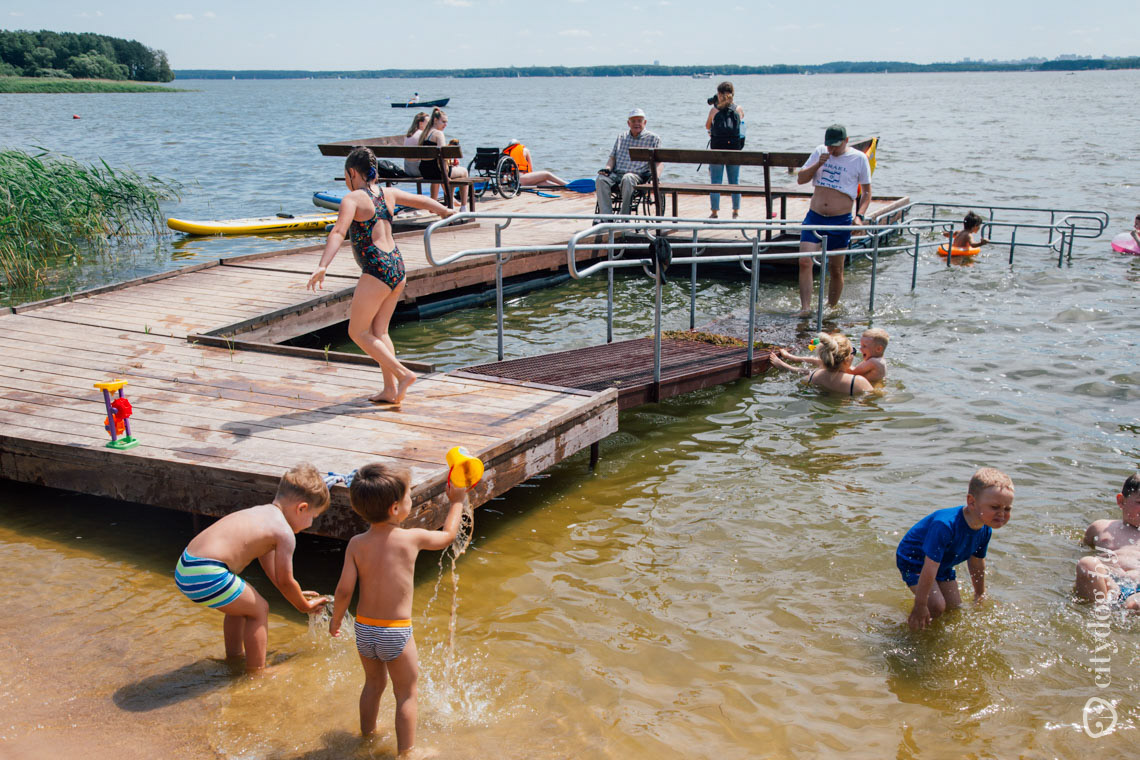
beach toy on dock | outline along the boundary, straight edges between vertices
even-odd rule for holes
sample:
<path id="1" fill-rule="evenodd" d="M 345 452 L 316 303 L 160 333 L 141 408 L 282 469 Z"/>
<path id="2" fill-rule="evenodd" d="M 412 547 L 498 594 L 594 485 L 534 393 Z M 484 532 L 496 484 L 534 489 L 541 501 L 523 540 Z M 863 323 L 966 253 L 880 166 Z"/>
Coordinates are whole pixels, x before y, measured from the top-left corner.
<path id="1" fill-rule="evenodd" d="M 1129 232 L 1123 232 L 1113 237 L 1111 244 L 1112 250 L 1116 252 L 1134 255 L 1140 255 L 1140 248 Z"/>
<path id="2" fill-rule="evenodd" d="M 809 351 L 815 351 L 819 348 L 820 344 L 818 337 L 813 337 L 808 346 Z"/>
<path id="3" fill-rule="evenodd" d="M 980 253 L 981 249 L 978 247 L 963 248 L 959 247 L 953 247 L 951 250 L 951 256 L 974 256 Z M 938 248 L 938 254 L 941 256 L 947 256 L 947 248 L 945 243 Z"/>
<path id="4" fill-rule="evenodd" d="M 95 388 L 102 390 L 104 399 L 107 416 L 104 421 L 104 426 L 112 440 L 105 445 L 109 448 L 121 450 L 129 449 L 139 445 L 139 441 L 132 436 L 129 419 L 133 412 L 130 402 L 124 395 L 123 389 L 129 382 L 125 380 L 113 380 L 105 382 L 94 383 Z M 112 401 L 112 392 L 117 392 L 118 396 Z"/>
<path id="5" fill-rule="evenodd" d="M 447 451 L 446 459 L 449 469 L 448 480 L 454 486 L 461 488 L 470 488 L 477 484 L 481 479 L 484 473 L 484 465 L 481 460 L 473 456 L 463 447 L 457 446 Z"/>

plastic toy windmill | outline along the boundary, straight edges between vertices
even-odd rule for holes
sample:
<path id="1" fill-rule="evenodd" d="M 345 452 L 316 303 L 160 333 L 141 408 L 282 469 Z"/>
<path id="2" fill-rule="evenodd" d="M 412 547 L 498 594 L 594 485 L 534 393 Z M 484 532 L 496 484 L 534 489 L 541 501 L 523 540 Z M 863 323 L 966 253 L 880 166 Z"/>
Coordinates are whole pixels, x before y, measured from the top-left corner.
<path id="1" fill-rule="evenodd" d="M 114 380 L 105 382 L 94 383 L 95 388 L 102 390 L 104 398 L 107 415 L 104 421 L 104 426 L 112 440 L 106 444 L 106 447 L 121 450 L 129 449 L 139 445 L 139 441 L 132 436 L 129 419 L 133 412 L 130 402 L 124 396 L 123 388 L 129 383 L 125 380 Z M 117 398 L 112 399 L 112 392 L 117 392 Z"/>

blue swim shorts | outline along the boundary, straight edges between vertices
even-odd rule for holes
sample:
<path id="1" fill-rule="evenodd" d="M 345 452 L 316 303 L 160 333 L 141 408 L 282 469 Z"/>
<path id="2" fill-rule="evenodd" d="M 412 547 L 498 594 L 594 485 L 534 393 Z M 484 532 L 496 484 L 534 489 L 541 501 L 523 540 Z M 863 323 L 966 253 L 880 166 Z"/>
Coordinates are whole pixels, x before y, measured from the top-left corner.
<path id="1" fill-rule="evenodd" d="M 195 557 L 184 550 L 175 568 L 175 579 L 177 588 L 192 601 L 198 605 L 216 608 L 223 606 L 237 599 L 244 590 L 245 581 L 230 571 L 225 563 L 215 560 Z"/>
<path id="2" fill-rule="evenodd" d="M 834 216 L 823 216 L 809 209 L 803 221 L 804 225 L 828 225 L 851 226 L 854 217 L 850 213 Z M 850 245 L 851 231 L 843 231 L 819 232 L 819 234 L 828 237 L 827 247 L 828 251 L 835 251 L 847 249 Z M 809 230 L 802 230 L 800 238 L 800 242 L 820 244 L 815 231 Z"/>
<path id="3" fill-rule="evenodd" d="M 401 620 L 386 620 L 363 617 L 357 617 L 354 623 L 354 630 L 358 652 L 362 657 L 389 662 L 400 656 L 412 635 L 411 621 L 407 619 Z"/>
<path id="4" fill-rule="evenodd" d="M 923 565 L 911 562 L 896 553 L 896 565 L 899 570 L 904 582 L 908 587 L 917 586 Z M 939 583 L 956 580 L 956 571 L 954 567 L 944 568 L 940 566 L 936 576 L 936 582 Z"/>
<path id="5" fill-rule="evenodd" d="M 1117 603 L 1122 604 L 1126 602 L 1130 597 L 1140 592 L 1140 580 L 1117 572 L 1110 572 L 1110 577 L 1117 587 L 1120 595 L 1116 600 Z"/>

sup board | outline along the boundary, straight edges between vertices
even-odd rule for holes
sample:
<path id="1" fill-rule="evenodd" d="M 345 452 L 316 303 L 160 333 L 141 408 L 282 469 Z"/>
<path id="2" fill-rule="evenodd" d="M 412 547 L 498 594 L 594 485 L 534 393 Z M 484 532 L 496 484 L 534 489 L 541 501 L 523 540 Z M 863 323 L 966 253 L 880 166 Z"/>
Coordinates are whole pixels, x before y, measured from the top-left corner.
<path id="1" fill-rule="evenodd" d="M 318 207 L 333 210 L 338 210 L 342 200 L 347 191 L 345 190 L 326 190 L 313 193 L 312 200 L 313 204 Z M 430 195 L 430 188 L 421 187 L 419 195 Z M 410 189 L 400 188 L 406 192 L 414 192 Z"/>
<path id="2" fill-rule="evenodd" d="M 319 214 L 283 217 L 279 216 L 227 220 L 197 221 L 168 218 L 167 225 L 171 229 L 193 235 L 236 235 L 311 231 L 323 231 L 329 223 L 335 222 L 337 214 L 323 213 Z"/>

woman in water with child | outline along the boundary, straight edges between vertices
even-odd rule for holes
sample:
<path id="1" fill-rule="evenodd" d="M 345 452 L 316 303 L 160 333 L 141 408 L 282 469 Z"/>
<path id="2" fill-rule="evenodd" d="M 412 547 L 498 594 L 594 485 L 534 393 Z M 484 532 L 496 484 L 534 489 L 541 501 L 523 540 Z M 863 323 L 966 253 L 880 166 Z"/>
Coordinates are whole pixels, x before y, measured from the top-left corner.
<path id="1" fill-rule="evenodd" d="M 369 397 L 373 403 L 400 404 L 417 376 L 398 361 L 388 329 L 393 312 L 402 295 L 406 283 L 404 262 L 392 236 L 392 209 L 399 205 L 425 209 L 446 218 L 456 213 L 432 199 L 377 184 L 376 159 L 369 149 L 361 147 L 353 150 L 345 161 L 345 183 L 349 191 L 340 204 L 338 217 L 329 235 L 318 267 L 308 281 L 307 288 L 313 290 L 321 288 L 328 268 L 348 235 L 351 240 L 354 256 L 362 271 L 351 302 L 348 332 L 351 339 L 381 366 L 384 384 L 381 391 Z"/>

